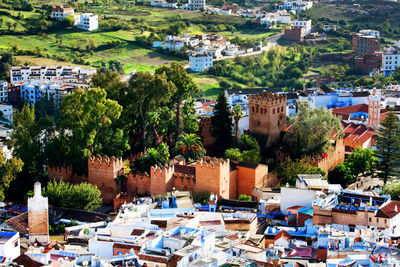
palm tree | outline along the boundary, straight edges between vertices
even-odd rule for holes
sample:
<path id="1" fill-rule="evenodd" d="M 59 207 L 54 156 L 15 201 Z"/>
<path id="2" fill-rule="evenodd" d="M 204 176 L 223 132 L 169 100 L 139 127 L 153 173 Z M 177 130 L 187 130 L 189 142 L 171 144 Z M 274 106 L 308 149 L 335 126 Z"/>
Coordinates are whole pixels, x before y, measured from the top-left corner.
<path id="1" fill-rule="evenodd" d="M 200 139 L 196 134 L 185 134 L 185 133 L 181 135 L 180 134 L 178 142 L 176 143 L 175 150 L 177 154 L 180 154 L 184 156 L 186 160 L 190 161 L 192 160 L 196 160 L 205 155 L 206 152 Z"/>
<path id="2" fill-rule="evenodd" d="M 239 142 L 239 138 L 238 134 L 239 130 L 239 122 L 243 117 L 243 113 L 240 105 L 238 104 L 236 105 L 235 105 L 233 109 L 231 114 L 235 122 L 234 128 L 235 132 L 235 138 L 237 144 Z"/>

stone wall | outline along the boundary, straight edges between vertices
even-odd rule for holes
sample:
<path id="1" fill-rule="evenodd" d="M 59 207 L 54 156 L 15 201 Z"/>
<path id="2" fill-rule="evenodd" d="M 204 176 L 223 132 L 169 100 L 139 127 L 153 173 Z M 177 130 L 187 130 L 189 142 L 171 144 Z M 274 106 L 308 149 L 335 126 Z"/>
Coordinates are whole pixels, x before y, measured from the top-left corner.
<path id="1" fill-rule="evenodd" d="M 92 184 L 97 185 L 102 194 L 103 202 L 109 204 L 113 202 L 113 196 L 117 193 L 116 188 L 116 184 L 114 179 L 118 177 L 118 172 L 123 168 L 122 163 L 122 159 L 120 158 L 110 157 L 97 155 L 89 158 L 88 161 L 88 182 Z"/>
<path id="2" fill-rule="evenodd" d="M 322 156 L 318 158 L 314 158 L 310 159 L 310 164 L 313 166 L 319 167 L 327 173 L 334 168 L 338 164 L 343 162 L 345 158 L 345 146 L 342 138 L 340 138 L 336 140 L 336 144 L 334 150 L 327 153 L 327 157 L 323 158 Z"/>
<path id="3" fill-rule="evenodd" d="M 269 93 L 264 93 L 260 94 L 249 96 L 249 131 L 251 132 L 268 136 L 267 146 L 276 143 L 280 140 L 280 136 L 282 131 L 286 125 L 286 116 L 287 96 Z"/>
<path id="4" fill-rule="evenodd" d="M 214 193 L 225 198 L 230 198 L 229 192 L 230 188 L 229 184 L 230 180 L 230 168 L 229 159 L 222 159 L 216 158 L 204 157 L 195 163 L 196 171 L 196 179 L 195 192 L 198 193 L 203 191 L 207 191 L 211 193 Z"/>

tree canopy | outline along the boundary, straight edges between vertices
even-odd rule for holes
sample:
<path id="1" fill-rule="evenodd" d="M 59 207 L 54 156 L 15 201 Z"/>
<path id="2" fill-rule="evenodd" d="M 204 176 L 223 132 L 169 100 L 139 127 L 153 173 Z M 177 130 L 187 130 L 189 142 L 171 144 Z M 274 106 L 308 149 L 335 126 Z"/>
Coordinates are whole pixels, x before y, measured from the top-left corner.
<path id="1" fill-rule="evenodd" d="M 331 142 L 333 134 L 340 135 L 342 130 L 340 119 L 331 112 L 333 111 L 323 108 L 325 107 L 319 107 L 312 109 L 307 105 L 309 104 L 300 103 L 296 115 L 292 118 L 290 122 L 292 125 L 290 129 L 285 136 L 285 141 L 291 143 L 294 147 L 296 156 L 299 157 L 318 154 L 325 153 L 332 147 Z"/>
<path id="2" fill-rule="evenodd" d="M 231 147 L 233 143 L 232 136 L 232 127 L 233 125 L 228 103 L 226 98 L 223 93 L 218 96 L 217 102 L 214 108 L 214 115 L 211 120 L 211 135 L 216 138 L 214 145 L 214 151 L 215 155 L 220 156 L 224 154 L 225 150 Z"/>
<path id="3" fill-rule="evenodd" d="M 282 163 L 278 165 L 277 170 L 278 177 L 282 179 L 283 184 L 288 183 L 293 186 L 296 182 L 297 176 L 299 174 L 320 174 L 325 177 L 326 173 L 318 167 L 312 166 L 308 163 L 306 159 L 297 159 L 293 162 L 290 157 L 287 157 Z"/>
<path id="4" fill-rule="evenodd" d="M 378 170 L 380 171 L 385 183 L 390 176 L 398 175 L 398 169 L 400 166 L 400 127 L 400 123 L 399 119 L 393 112 L 389 112 L 387 117 L 383 120 L 377 130 L 378 137 L 376 140 L 376 155 L 379 160 L 378 166 Z"/>

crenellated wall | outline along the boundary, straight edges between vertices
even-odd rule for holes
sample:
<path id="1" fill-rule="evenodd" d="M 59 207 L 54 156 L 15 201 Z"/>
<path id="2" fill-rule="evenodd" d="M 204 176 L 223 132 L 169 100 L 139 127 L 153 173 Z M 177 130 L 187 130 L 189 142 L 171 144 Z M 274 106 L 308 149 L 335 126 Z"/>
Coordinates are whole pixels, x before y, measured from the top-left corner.
<path id="1" fill-rule="evenodd" d="M 267 146 L 276 143 L 280 140 L 280 136 L 282 131 L 286 125 L 286 116 L 287 96 L 284 94 L 274 94 L 265 92 L 265 93 L 257 94 L 249 96 L 249 131 L 254 133 L 261 134 L 268 136 Z"/>
<path id="2" fill-rule="evenodd" d="M 115 194 L 117 193 L 116 188 L 115 178 L 118 177 L 118 173 L 123 167 L 122 162 L 122 158 L 118 158 L 105 156 L 96 155 L 88 158 L 88 182 L 92 184 L 97 185 L 102 194 L 103 202 L 106 203 L 112 203 Z"/>
<path id="3" fill-rule="evenodd" d="M 151 195 L 164 194 L 171 191 L 174 186 L 174 166 L 166 166 L 162 167 L 156 166 L 155 167 L 151 167 L 150 174 L 150 191 Z"/>
<path id="4" fill-rule="evenodd" d="M 321 157 L 319 158 L 311 158 L 309 163 L 313 166 L 319 167 L 327 173 L 331 170 L 338 164 L 344 161 L 345 157 L 345 146 L 342 138 L 338 138 L 336 141 L 335 147 L 333 151 L 329 151 L 326 158 Z"/>
<path id="5" fill-rule="evenodd" d="M 196 179 L 195 192 L 200 192 L 205 190 L 211 193 L 216 193 L 216 194 L 225 198 L 229 198 L 230 180 L 230 168 L 229 159 L 213 158 L 208 157 L 204 157 L 195 162 L 196 172 Z"/>

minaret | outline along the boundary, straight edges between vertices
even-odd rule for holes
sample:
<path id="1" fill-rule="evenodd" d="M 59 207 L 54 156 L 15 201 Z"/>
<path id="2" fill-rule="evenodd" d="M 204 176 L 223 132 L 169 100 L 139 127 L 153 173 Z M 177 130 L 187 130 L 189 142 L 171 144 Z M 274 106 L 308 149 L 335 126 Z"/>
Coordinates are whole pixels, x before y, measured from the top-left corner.
<path id="1" fill-rule="evenodd" d="M 34 196 L 28 199 L 28 216 L 29 238 L 29 244 L 31 245 L 37 242 L 43 245 L 47 245 L 49 242 L 49 231 L 48 208 L 48 198 L 41 195 L 41 185 L 39 181 L 34 184 Z"/>
<path id="2" fill-rule="evenodd" d="M 371 127 L 375 129 L 379 124 L 380 122 L 380 96 L 371 96 L 373 95 L 369 96 L 368 115 L 368 127 Z"/>

